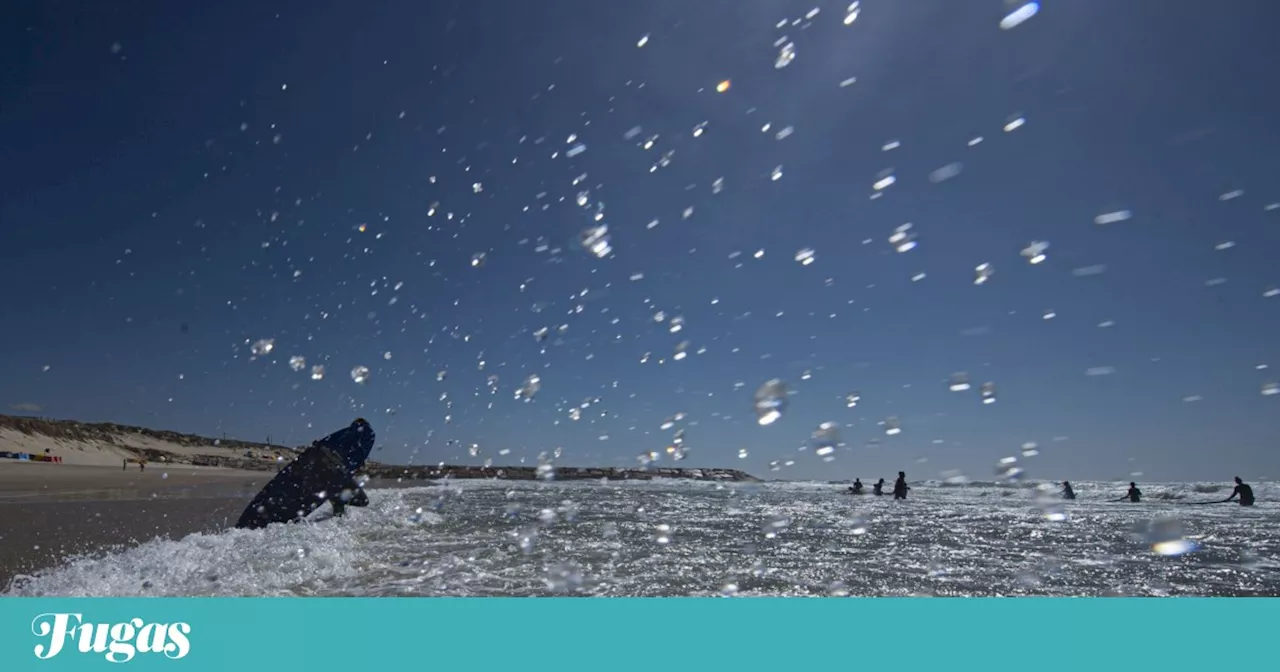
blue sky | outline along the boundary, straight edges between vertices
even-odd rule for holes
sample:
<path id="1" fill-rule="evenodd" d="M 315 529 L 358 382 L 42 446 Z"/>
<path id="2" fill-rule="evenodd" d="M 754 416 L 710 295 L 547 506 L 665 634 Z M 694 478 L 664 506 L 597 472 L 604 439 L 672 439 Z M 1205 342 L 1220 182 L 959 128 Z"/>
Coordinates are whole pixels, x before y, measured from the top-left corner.
<path id="1" fill-rule="evenodd" d="M 848 26 L 846 3 L 660 1 L 641 3 L 375 3 L 66 4 L 19 2 L 0 30 L 0 280 L 10 298 L 0 306 L 0 411 L 138 424 L 204 434 L 303 443 L 364 415 L 379 432 L 379 461 L 519 463 L 560 447 L 562 465 L 635 465 L 640 452 L 664 449 L 683 427 L 689 466 L 729 466 L 781 478 L 934 477 L 953 470 L 988 480 L 997 461 L 1034 442 L 1040 455 L 1020 459 L 1031 478 L 1251 479 L 1280 476 L 1280 395 L 1260 394 L 1279 368 L 1280 299 L 1265 294 L 1280 283 L 1280 138 L 1273 130 L 1280 106 L 1269 72 L 1280 51 L 1266 31 L 1280 13 L 1268 3 L 1240 3 L 1230 12 L 1205 12 L 1191 3 L 1055 1 L 1011 31 L 999 28 L 1008 3 L 867 2 Z M 752 392 L 776 377 L 791 390 L 783 419 L 763 427 L 754 418 Z M 807 444 L 820 423 L 839 423 L 841 444 L 827 463 Z M 612 252 L 601 259 L 580 245 L 582 231 L 605 223 Z M 909 222 L 917 247 L 899 254 L 888 238 Z M 1020 252 L 1036 241 L 1049 242 L 1044 262 L 1032 265 Z M 514 393 L 534 374 L 541 387 L 527 403 Z M 948 378 L 967 371 L 973 389 L 950 392 Z M 997 403 L 981 404 L 979 384 L 995 384 Z M 1095 217 L 1122 210 L 1130 219 L 1097 225 Z M 271 353 L 254 358 L 250 344 L 271 338 Z M 975 286 L 975 267 L 986 262 L 996 273 Z M 887 437 L 882 422 L 898 417 L 903 432 Z M 788 43 L 795 59 L 776 67 Z"/>

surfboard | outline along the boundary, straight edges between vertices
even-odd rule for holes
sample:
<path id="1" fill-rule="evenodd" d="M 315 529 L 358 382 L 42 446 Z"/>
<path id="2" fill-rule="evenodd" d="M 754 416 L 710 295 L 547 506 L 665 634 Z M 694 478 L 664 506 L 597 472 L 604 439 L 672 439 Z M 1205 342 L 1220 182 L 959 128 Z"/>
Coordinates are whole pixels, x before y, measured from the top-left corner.
<path id="1" fill-rule="evenodd" d="M 308 449 L 278 473 L 255 497 L 246 508 L 235 527 L 242 529 L 258 529 L 273 523 L 297 521 L 307 516 L 328 501 L 340 497 L 343 489 L 349 487 L 351 479 L 347 471 L 347 465 L 335 451 L 326 446 L 317 445 Z"/>

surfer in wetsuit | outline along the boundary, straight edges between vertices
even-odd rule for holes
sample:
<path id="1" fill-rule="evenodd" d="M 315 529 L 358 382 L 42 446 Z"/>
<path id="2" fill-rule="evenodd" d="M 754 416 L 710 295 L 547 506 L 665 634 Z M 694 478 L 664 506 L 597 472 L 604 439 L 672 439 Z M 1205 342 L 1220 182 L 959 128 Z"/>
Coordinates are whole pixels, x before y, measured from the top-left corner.
<path id="1" fill-rule="evenodd" d="M 1120 498 L 1118 501 L 1122 501 L 1126 498 L 1132 503 L 1141 503 L 1141 491 L 1137 488 L 1136 483 L 1132 482 L 1128 485 L 1130 486 L 1125 496 Z"/>
<path id="2" fill-rule="evenodd" d="M 295 521 L 304 518 L 327 501 L 331 504 L 334 516 L 344 515 L 346 505 L 366 507 L 370 501 L 354 476 L 363 467 L 373 447 L 375 435 L 368 422 L 360 417 L 349 426 L 315 442 L 291 463 L 283 468 L 258 494 L 244 511 L 235 527 L 243 529 L 257 529 L 273 523 Z"/>
<path id="3" fill-rule="evenodd" d="M 1069 500 L 1075 500 L 1076 496 L 1072 487 L 1070 483 L 1065 480 L 1062 484 L 1063 488 L 1062 495 L 1064 499 Z"/>
<path id="4" fill-rule="evenodd" d="M 855 481 L 849 489 L 849 494 L 859 494 L 859 495 L 863 493 L 863 485 L 859 479 L 855 479 Z"/>
<path id="5" fill-rule="evenodd" d="M 1253 506 L 1255 501 L 1252 489 L 1249 485 L 1244 483 L 1241 478 L 1237 476 L 1234 480 L 1236 484 L 1231 496 L 1222 502 L 1229 502 L 1239 497 L 1240 506 L 1249 507 Z"/>
<path id="6" fill-rule="evenodd" d="M 900 471 L 894 485 L 893 494 L 895 500 L 905 500 L 907 497 L 907 493 L 910 489 L 907 485 L 905 477 L 905 472 Z"/>
<path id="7" fill-rule="evenodd" d="M 883 496 L 884 479 L 880 478 L 877 483 L 874 484 L 873 489 L 873 494 L 877 496 Z"/>

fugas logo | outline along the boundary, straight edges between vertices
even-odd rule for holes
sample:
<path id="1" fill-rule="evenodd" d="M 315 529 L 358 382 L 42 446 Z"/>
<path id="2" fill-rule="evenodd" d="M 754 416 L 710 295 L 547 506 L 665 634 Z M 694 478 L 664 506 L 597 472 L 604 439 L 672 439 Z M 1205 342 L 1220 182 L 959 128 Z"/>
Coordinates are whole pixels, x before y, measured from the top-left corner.
<path id="1" fill-rule="evenodd" d="M 138 653 L 160 653 L 173 660 L 184 658 L 190 651 L 189 635 L 192 629 L 188 623 L 148 624 L 138 617 L 123 623 L 105 624 L 84 623 L 82 613 L 43 613 L 32 620 L 32 634 L 48 640 L 33 647 L 35 656 L 43 660 L 53 659 L 62 652 L 69 639 L 76 640 L 78 652 L 104 654 L 107 661 L 115 663 L 130 662 Z"/>

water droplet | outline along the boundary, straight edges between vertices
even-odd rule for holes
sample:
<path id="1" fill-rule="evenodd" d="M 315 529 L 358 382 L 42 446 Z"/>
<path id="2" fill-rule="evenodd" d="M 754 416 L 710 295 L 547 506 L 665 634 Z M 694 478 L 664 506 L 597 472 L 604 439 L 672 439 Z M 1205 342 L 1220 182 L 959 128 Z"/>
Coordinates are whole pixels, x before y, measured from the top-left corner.
<path id="1" fill-rule="evenodd" d="M 1178 520 L 1166 518 L 1160 518 L 1140 524 L 1135 529 L 1136 534 L 1145 544 L 1149 545 L 1153 553 L 1163 556 L 1177 556 L 1196 551 L 1199 546 L 1193 541 L 1185 538 L 1185 533 L 1182 523 Z"/>
<path id="2" fill-rule="evenodd" d="M 855 1 L 850 4 L 846 10 L 846 14 L 843 20 L 844 25 L 852 25 L 857 19 L 860 13 L 860 2 Z"/>
<path id="3" fill-rule="evenodd" d="M 967 373 L 962 372 L 958 372 L 951 375 L 949 387 L 950 391 L 957 392 L 963 392 L 971 389 Z"/>
<path id="4" fill-rule="evenodd" d="M 994 382 L 985 382 L 981 387 L 982 404 L 991 404 L 996 402 L 996 392 Z"/>
<path id="5" fill-rule="evenodd" d="M 1019 480 L 1024 477 L 1024 470 L 1019 466 L 1017 457 L 1009 456 L 999 460 L 995 468 L 995 474 L 999 479 L 1012 482 Z"/>
<path id="6" fill-rule="evenodd" d="M 855 408 L 860 400 L 860 394 L 857 392 L 852 392 L 845 396 L 846 406 L 849 408 Z"/>
<path id="7" fill-rule="evenodd" d="M 824 422 L 811 434 L 811 441 L 816 454 L 823 457 L 824 461 L 830 461 L 834 459 L 833 454 L 840 442 L 839 425 L 834 422 Z"/>
<path id="8" fill-rule="evenodd" d="M 548 591 L 555 593 L 575 593 L 581 591 L 584 583 L 583 570 L 575 563 L 566 561 L 553 563 L 547 566 L 546 571 L 545 581 Z"/>
<path id="9" fill-rule="evenodd" d="M 744 448 L 738 450 L 738 459 L 746 459 L 749 455 L 748 450 Z"/>
<path id="10" fill-rule="evenodd" d="M 772 515 L 761 525 L 761 531 L 766 539 L 774 539 L 788 528 L 791 523 L 791 519 L 785 516 L 779 515 Z"/>
<path id="11" fill-rule="evenodd" d="M 1002 18 L 999 25 L 1002 30 L 1011 30 L 1036 15 L 1039 9 L 1039 4 L 1036 2 L 1028 2 L 1013 11 Z"/>
<path id="12" fill-rule="evenodd" d="M 901 433 L 901 428 L 899 419 L 895 416 L 890 416 L 884 421 L 885 433 L 887 435 L 897 435 Z"/>
<path id="13" fill-rule="evenodd" d="M 952 162 L 933 171 L 929 174 L 928 178 L 931 183 L 940 183 L 958 176 L 963 170 L 963 164 L 959 162 Z"/>
<path id="14" fill-rule="evenodd" d="M 368 381 L 370 374 L 370 370 L 364 366 L 357 366 L 352 369 L 350 373 L 352 380 L 358 384 L 363 384 Z"/>
<path id="15" fill-rule="evenodd" d="M 649 34 L 645 34 L 638 40 L 637 44 L 637 48 L 643 48 L 649 42 L 650 36 Z"/>
<path id="16" fill-rule="evenodd" d="M 598 258 L 604 258 L 609 256 L 612 252 L 608 230 L 608 226 L 604 224 L 586 228 L 580 233 L 580 240 L 582 247 L 593 255 Z"/>
<path id="17" fill-rule="evenodd" d="M 758 424 L 762 426 L 771 425 L 782 417 L 789 403 L 787 387 L 780 379 L 772 379 L 759 386 L 754 395 L 754 407 Z"/>
<path id="18" fill-rule="evenodd" d="M 1020 116 L 1016 116 L 1006 123 L 1002 129 L 1006 132 L 1011 132 L 1020 128 L 1026 123 L 1025 118 Z"/>
<path id="19" fill-rule="evenodd" d="M 775 62 L 775 68 L 780 69 L 785 67 L 794 61 L 796 54 L 794 43 L 789 42 L 781 47 L 780 52 Z"/>
<path id="20" fill-rule="evenodd" d="M 981 285 L 986 283 L 995 271 L 990 263 L 983 263 L 975 267 L 974 285 Z"/>
<path id="21" fill-rule="evenodd" d="M 1120 210 L 1097 215 L 1094 219 L 1096 225 L 1104 225 L 1116 223 L 1128 220 L 1133 216 L 1130 210 Z"/>
<path id="22" fill-rule="evenodd" d="M 731 87 L 731 81 L 727 79 L 719 82 L 716 87 L 716 91 L 719 93 L 723 93 L 728 91 Z"/>
<path id="23" fill-rule="evenodd" d="M 815 260 L 815 251 L 810 248 L 805 248 L 798 251 L 795 256 L 795 260 L 801 264 L 806 266 L 812 264 Z"/>
<path id="24" fill-rule="evenodd" d="M 778 164 L 771 173 L 770 178 L 773 181 L 778 181 L 782 177 L 783 173 L 782 166 Z"/>
<path id="25" fill-rule="evenodd" d="M 1024 442 L 1021 447 L 1022 457 L 1033 457 L 1039 455 L 1038 447 L 1035 442 Z"/>
<path id="26" fill-rule="evenodd" d="M 1034 265 L 1042 263 L 1046 258 L 1046 251 L 1049 247 L 1049 243 L 1044 241 L 1034 241 L 1021 251 L 1021 255 Z"/>
<path id="27" fill-rule="evenodd" d="M 725 597 L 732 597 L 738 594 L 739 590 L 739 587 L 737 583 L 730 581 L 723 584 L 721 588 L 721 595 Z"/>
<path id="28" fill-rule="evenodd" d="M 844 520 L 844 525 L 849 528 L 851 534 L 859 536 L 867 533 L 869 525 L 868 519 L 861 514 L 855 513 L 848 518 Z"/>
<path id="29" fill-rule="evenodd" d="M 910 223 L 906 223 L 897 227 L 891 235 L 888 240 L 897 252 L 902 253 L 912 250 L 917 246 L 915 233 L 911 231 L 913 225 Z"/>
<path id="30" fill-rule="evenodd" d="M 663 523 L 655 526 L 653 538 L 656 543 L 660 545 L 667 545 L 671 542 L 673 530 L 671 525 Z"/>
<path id="31" fill-rule="evenodd" d="M 534 526 L 515 531 L 515 534 L 519 547 L 524 554 L 530 554 L 535 550 L 538 539 L 538 531 Z"/>
<path id="32" fill-rule="evenodd" d="M 274 339 L 260 339 L 252 344 L 251 351 L 254 356 L 265 356 L 271 353 L 274 347 Z"/>
<path id="33" fill-rule="evenodd" d="M 532 374 L 526 378 L 523 385 L 514 392 L 515 399 L 527 402 L 531 401 L 541 388 L 541 378 L 536 374 Z"/>
<path id="34" fill-rule="evenodd" d="M 289 358 L 289 365 L 292 370 L 296 372 L 300 372 L 306 368 L 306 362 L 304 357 L 296 355 Z"/>
<path id="35" fill-rule="evenodd" d="M 470 266 L 477 268 L 484 266 L 487 259 L 487 254 L 484 252 L 478 252 L 473 254 L 470 261 Z"/>
<path id="36" fill-rule="evenodd" d="M 1266 382 L 1261 387 L 1261 395 L 1268 396 L 1280 395 L 1280 382 Z"/>

